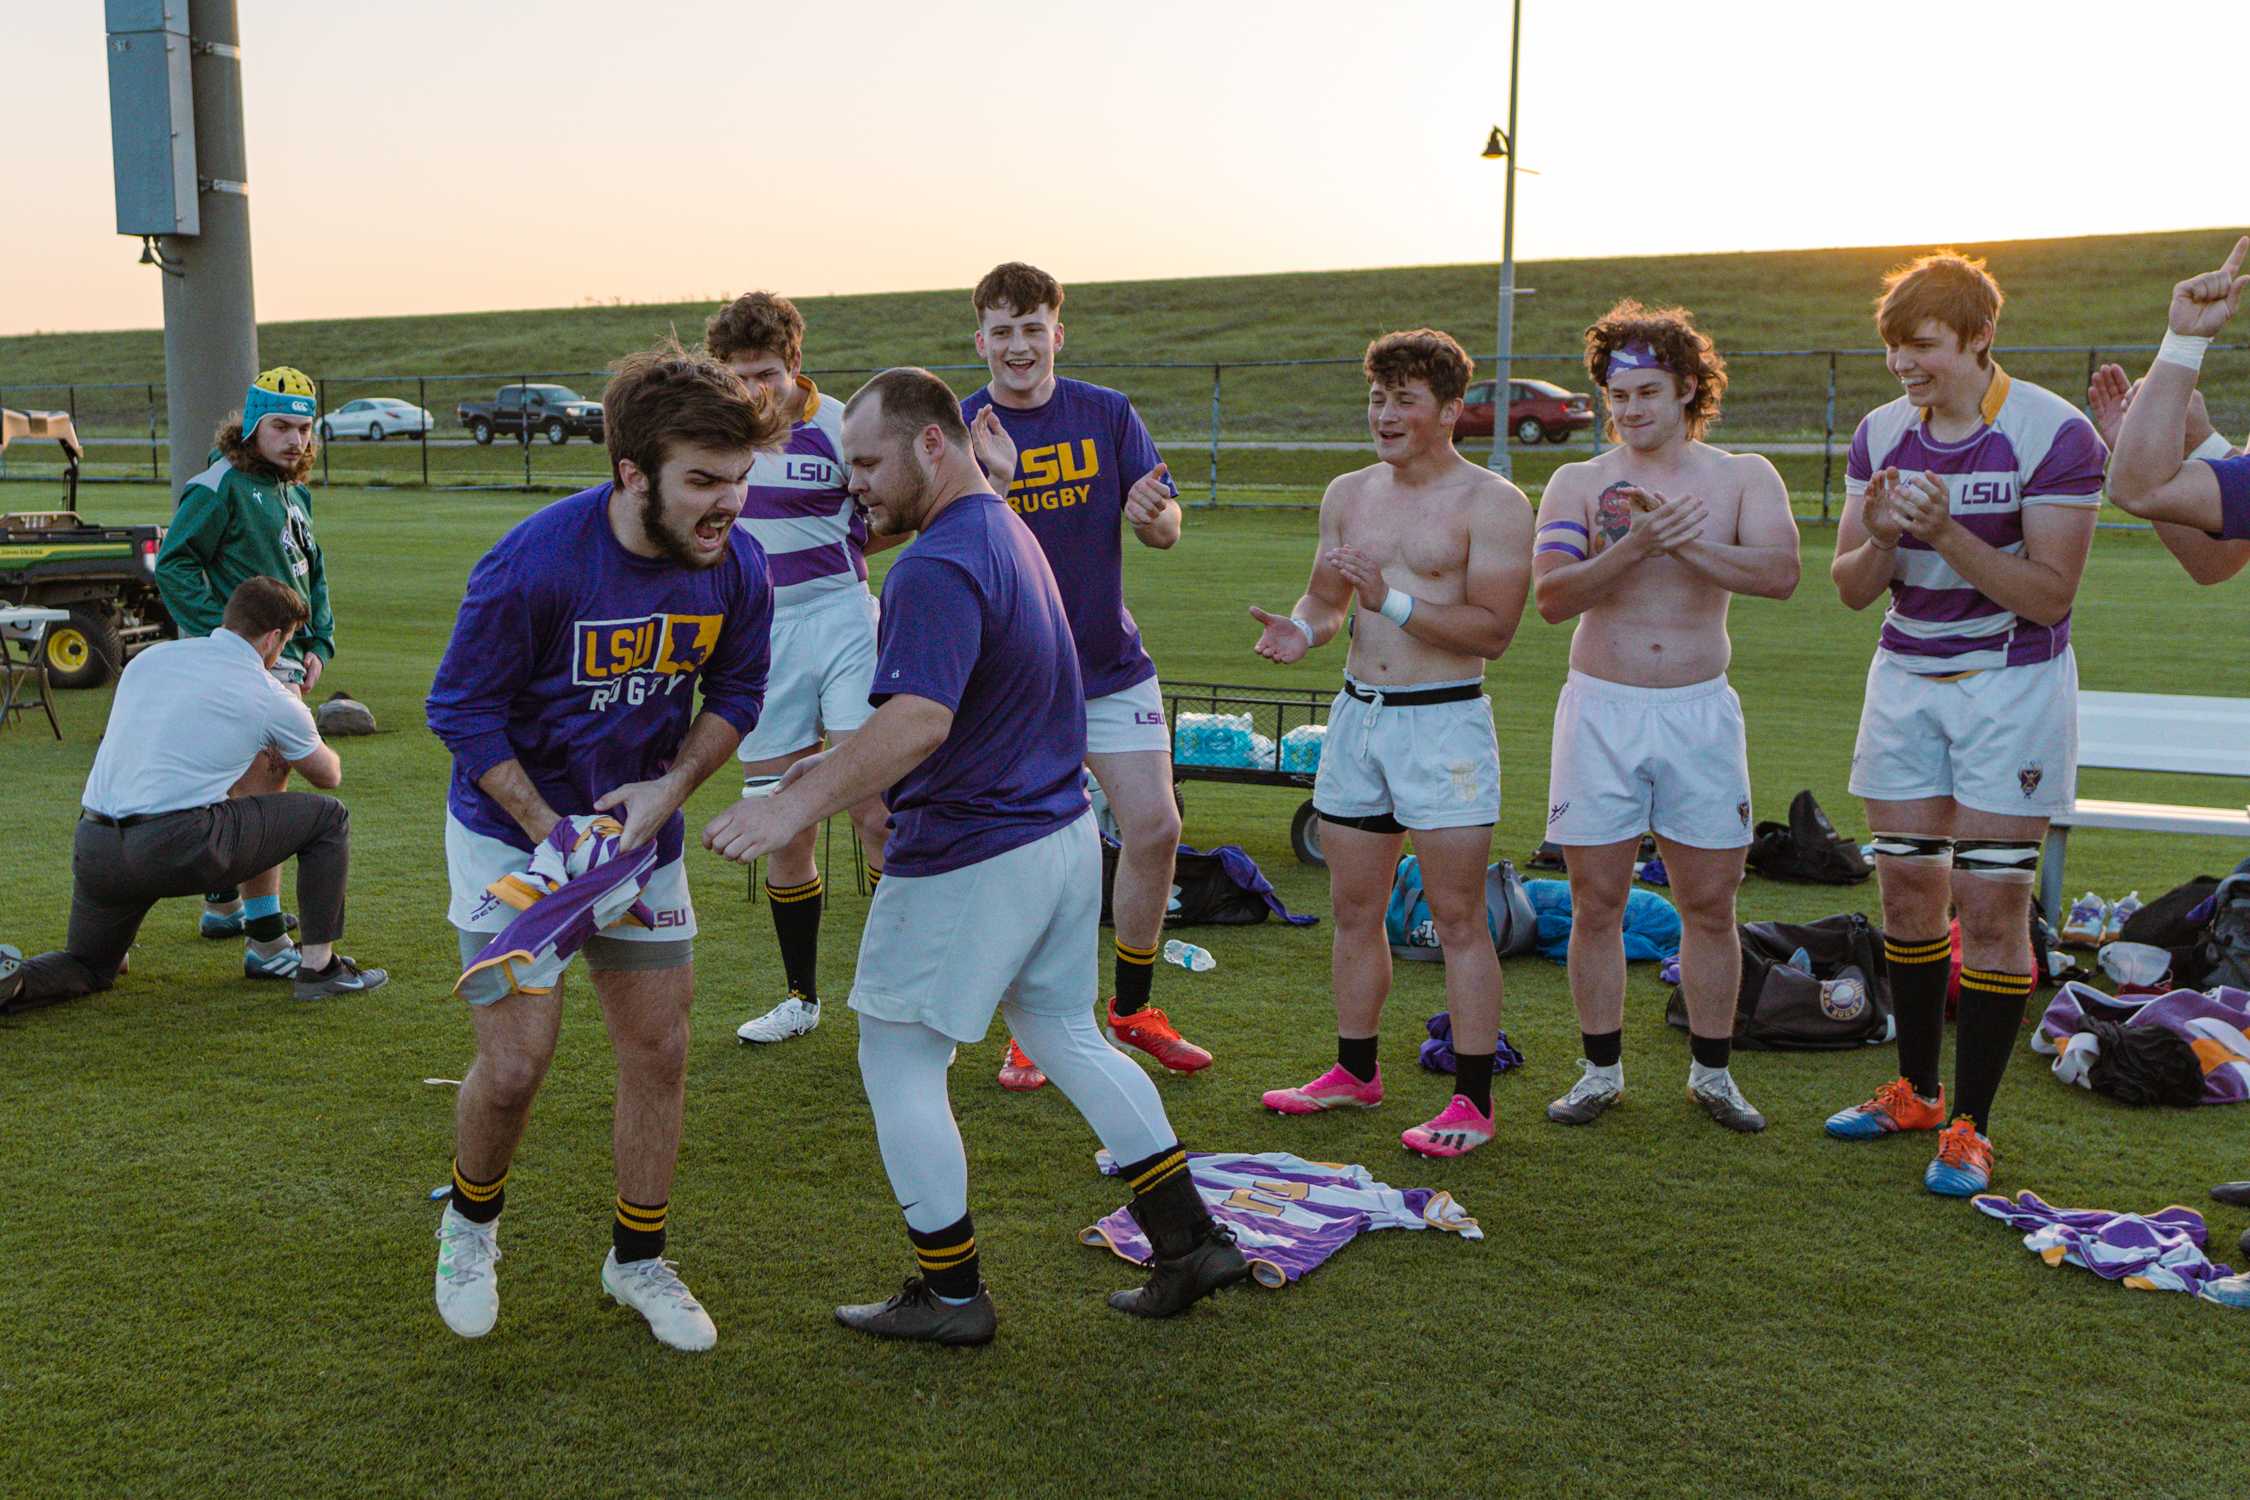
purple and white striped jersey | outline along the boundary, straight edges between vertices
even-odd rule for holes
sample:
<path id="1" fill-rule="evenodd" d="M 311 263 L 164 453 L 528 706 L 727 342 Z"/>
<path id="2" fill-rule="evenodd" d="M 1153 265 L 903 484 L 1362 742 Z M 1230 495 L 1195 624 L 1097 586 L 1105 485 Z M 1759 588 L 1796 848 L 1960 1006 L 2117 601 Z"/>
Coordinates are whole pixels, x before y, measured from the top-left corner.
<path id="1" fill-rule="evenodd" d="M 2022 554 L 2024 511 L 2040 505 L 2099 506 L 2108 451 L 2090 422 L 2064 398 L 2026 382 L 2016 382 L 1997 367 L 1982 407 L 1983 426 L 1961 442 L 1939 443 L 1928 432 L 1924 411 L 1903 396 L 1865 416 L 1855 432 L 1847 464 L 1847 495 L 1863 496 L 1874 473 L 1888 467 L 1910 474 L 1933 472 L 1948 484 L 1952 516 L 1975 537 L 2005 553 Z M 2041 663 L 2060 656 L 2069 643 L 2069 616 L 2049 628 L 2022 619 L 1971 585 L 1925 542 L 1909 534 L 1901 538 L 1879 647 L 1909 671 L 1931 676 Z"/>
<path id="2" fill-rule="evenodd" d="M 1278 1288 L 1314 1269 L 1360 1234 L 1388 1229 L 1439 1229 L 1472 1241 L 1484 1238 L 1482 1228 L 1447 1191 L 1416 1188 L 1399 1190 L 1379 1181 L 1362 1165 L 1312 1162 L 1286 1153 L 1190 1153 L 1187 1157 L 1192 1180 L 1212 1218 L 1232 1231 L 1259 1284 Z M 1154 1253 L 1145 1234 L 1127 1208 L 1120 1208 L 1079 1233 L 1082 1244 L 1106 1248 L 1134 1263 L 1147 1264 Z M 1114 1176 L 1116 1164 L 1106 1149 L 1096 1154 L 1099 1169 Z"/>
<path id="3" fill-rule="evenodd" d="M 866 512 L 848 492 L 848 476 L 841 457 L 842 402 L 822 396 L 810 380 L 798 377 L 805 404 L 785 446 L 779 452 L 758 454 L 751 471 L 744 508 L 737 523 L 756 539 L 767 555 L 777 615 L 852 588 L 864 594 L 867 576 L 864 552 L 868 537 Z"/>

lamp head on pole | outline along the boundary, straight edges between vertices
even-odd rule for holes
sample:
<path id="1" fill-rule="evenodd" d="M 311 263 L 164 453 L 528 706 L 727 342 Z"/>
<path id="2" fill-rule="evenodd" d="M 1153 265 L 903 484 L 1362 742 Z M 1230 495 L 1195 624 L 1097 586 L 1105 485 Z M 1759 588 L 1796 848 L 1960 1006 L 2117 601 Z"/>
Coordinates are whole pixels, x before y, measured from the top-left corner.
<path id="1" fill-rule="evenodd" d="M 1507 140 L 1499 126 L 1495 125 L 1491 129 L 1488 139 L 1481 154 L 1484 159 L 1496 160 L 1505 158 L 1510 154 Z"/>

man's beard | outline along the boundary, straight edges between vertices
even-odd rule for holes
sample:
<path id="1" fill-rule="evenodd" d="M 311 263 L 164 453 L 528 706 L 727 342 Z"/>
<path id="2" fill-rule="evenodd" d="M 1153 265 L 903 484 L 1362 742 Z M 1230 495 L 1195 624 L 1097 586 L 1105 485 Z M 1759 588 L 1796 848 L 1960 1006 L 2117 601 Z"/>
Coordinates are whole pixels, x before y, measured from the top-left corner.
<path id="1" fill-rule="evenodd" d="M 698 549 L 692 528 L 683 533 L 668 526 L 665 515 L 666 503 L 657 475 L 650 473 L 648 491 L 642 502 L 641 515 L 644 533 L 667 559 L 691 569 L 704 570 L 715 566 L 729 554 L 726 547 L 707 555 Z"/>

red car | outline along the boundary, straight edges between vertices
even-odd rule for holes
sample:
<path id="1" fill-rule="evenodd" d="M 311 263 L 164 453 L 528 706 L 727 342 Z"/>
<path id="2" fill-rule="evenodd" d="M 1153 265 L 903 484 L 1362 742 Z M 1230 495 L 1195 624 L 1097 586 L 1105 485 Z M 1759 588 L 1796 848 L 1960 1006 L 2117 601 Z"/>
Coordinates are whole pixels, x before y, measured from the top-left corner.
<path id="1" fill-rule="evenodd" d="M 1560 444 L 1576 433 L 1594 426 L 1591 397 L 1573 393 L 1544 380 L 1519 378 L 1512 380 L 1508 428 L 1517 441 L 1528 445 L 1543 440 Z M 1471 383 L 1465 394 L 1465 405 L 1455 429 L 1455 437 L 1491 437 L 1494 431 L 1494 380 Z"/>

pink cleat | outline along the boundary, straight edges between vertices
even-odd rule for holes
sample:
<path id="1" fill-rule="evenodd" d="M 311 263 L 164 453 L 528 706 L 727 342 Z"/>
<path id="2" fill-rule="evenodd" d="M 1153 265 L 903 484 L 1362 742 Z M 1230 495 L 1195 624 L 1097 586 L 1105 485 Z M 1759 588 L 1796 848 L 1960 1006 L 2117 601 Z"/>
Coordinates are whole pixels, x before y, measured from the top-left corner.
<path id="1" fill-rule="evenodd" d="M 1262 1097 L 1263 1107 L 1278 1113 L 1304 1115 L 1343 1107 L 1371 1108 L 1381 1104 L 1383 1092 L 1379 1068 L 1374 1078 L 1363 1083 L 1339 1063 L 1311 1082 L 1298 1087 L 1266 1091 Z"/>
<path id="2" fill-rule="evenodd" d="M 1495 1119 L 1483 1114 L 1464 1096 L 1455 1095 L 1440 1114 L 1424 1124 L 1413 1127 L 1402 1133 L 1401 1142 L 1407 1149 L 1432 1157 L 1459 1157 L 1489 1142 L 1495 1133 Z"/>

